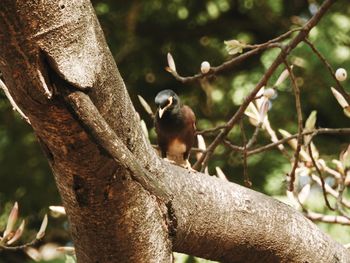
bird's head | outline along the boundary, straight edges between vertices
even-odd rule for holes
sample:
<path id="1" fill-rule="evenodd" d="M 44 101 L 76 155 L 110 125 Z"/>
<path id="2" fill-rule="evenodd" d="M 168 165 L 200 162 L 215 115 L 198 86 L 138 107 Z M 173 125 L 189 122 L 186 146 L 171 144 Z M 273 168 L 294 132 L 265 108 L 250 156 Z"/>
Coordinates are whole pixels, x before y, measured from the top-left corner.
<path id="1" fill-rule="evenodd" d="M 180 101 L 180 100 L 176 93 L 173 91 L 169 89 L 161 91 L 160 91 L 155 98 L 155 103 L 158 107 L 158 112 L 159 118 L 163 118 L 162 117 L 165 111 L 171 111 L 179 107 Z"/>

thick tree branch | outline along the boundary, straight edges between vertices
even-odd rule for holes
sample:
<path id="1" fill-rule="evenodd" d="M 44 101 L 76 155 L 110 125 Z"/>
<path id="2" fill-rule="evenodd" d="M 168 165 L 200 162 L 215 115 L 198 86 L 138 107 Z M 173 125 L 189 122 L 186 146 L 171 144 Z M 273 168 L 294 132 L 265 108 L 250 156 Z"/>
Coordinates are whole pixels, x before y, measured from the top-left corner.
<path id="1" fill-rule="evenodd" d="M 126 169 L 130 171 L 134 180 L 141 184 L 143 188 L 162 200 L 167 203 L 171 200 L 171 194 L 167 192 L 167 188 L 163 185 L 159 185 L 159 179 L 143 168 L 130 151 L 113 131 L 94 105 L 88 95 L 80 91 L 75 91 L 71 92 L 63 91 L 65 93 L 64 97 L 67 102 L 84 126 L 88 133 L 92 135 L 95 141 L 109 153 L 113 159 Z"/>
<path id="2" fill-rule="evenodd" d="M 167 262 L 171 261 L 171 244 L 166 219 L 168 213 L 166 205 L 160 202 L 132 178 L 133 174 L 115 161 L 94 141 L 61 98 L 54 93 L 51 99 L 46 98 L 44 84 L 52 90 L 68 90 L 74 87 L 87 90 L 99 112 L 124 144 L 138 157 L 138 161 L 145 166 L 150 160 L 142 153 L 154 150 L 141 142 L 145 141 L 141 129 L 137 129 L 139 122 L 122 80 L 107 46 L 92 7 L 88 1 L 68 2 L 62 7 L 55 1 L 4 1 L 0 6 L 0 61 L 0 69 L 13 98 L 30 120 L 33 128 L 43 147 L 54 173 L 57 185 L 70 222 L 70 228 L 79 262 L 112 262 L 116 259 L 120 262 Z M 160 170 L 157 158 L 149 170 Z M 43 76 L 45 84 L 38 75 L 38 71 Z M 58 78 L 66 81 L 56 82 Z"/>
<path id="3" fill-rule="evenodd" d="M 165 178 L 169 182 L 169 186 L 174 194 L 173 206 L 177 217 L 178 225 L 174 250 L 224 262 L 301 262 L 305 261 L 324 262 L 330 262 L 336 257 L 341 261 L 347 262 L 348 252 L 340 245 L 336 247 L 336 252 L 345 251 L 344 257 L 340 255 L 334 255 L 322 240 L 325 236 L 320 233 L 316 234 L 317 227 L 307 220 L 296 210 L 264 195 L 235 184 L 225 182 L 219 178 L 203 175 L 191 176 L 183 172 L 183 169 L 174 167 Z M 318 251 L 318 253 L 304 251 L 308 249 Z M 172 174 L 177 177 L 176 181 L 172 180 Z M 216 213 L 207 213 L 215 209 Z M 295 237 L 305 233 L 304 237 Z M 185 208 L 183 202 L 188 202 Z M 210 223 L 215 221 L 215 227 Z M 269 244 L 267 248 L 264 244 Z"/>

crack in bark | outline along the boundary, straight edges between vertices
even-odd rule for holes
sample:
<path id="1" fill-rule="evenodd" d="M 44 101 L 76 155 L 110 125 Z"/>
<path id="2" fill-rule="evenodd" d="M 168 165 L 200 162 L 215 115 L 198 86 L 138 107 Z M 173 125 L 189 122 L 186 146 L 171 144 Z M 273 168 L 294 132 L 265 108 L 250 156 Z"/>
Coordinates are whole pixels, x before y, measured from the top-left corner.
<path id="1" fill-rule="evenodd" d="M 176 235 L 178 224 L 176 214 L 172 204 L 172 201 L 169 201 L 165 203 L 167 210 L 166 218 L 165 218 L 168 228 L 169 237 L 173 242 L 176 237 Z"/>
<path id="2" fill-rule="evenodd" d="M 40 50 L 40 54 L 42 58 L 41 60 L 50 70 L 50 72 L 48 72 L 48 76 L 50 76 L 49 74 L 54 72 L 57 75 L 56 80 L 58 76 L 62 81 L 63 81 L 67 83 L 73 88 L 75 88 L 82 91 L 88 92 L 92 87 L 86 87 L 80 86 L 76 83 L 74 83 L 70 81 L 66 77 L 59 69 L 58 64 L 56 61 L 48 52 L 41 48 L 39 48 Z M 51 78 L 51 83 L 55 83 L 52 80 Z"/>
<path id="3" fill-rule="evenodd" d="M 52 166 L 54 163 L 54 156 L 52 152 L 47 145 L 41 138 L 39 135 L 36 135 L 38 141 L 40 146 L 44 153 L 46 157 Z"/>

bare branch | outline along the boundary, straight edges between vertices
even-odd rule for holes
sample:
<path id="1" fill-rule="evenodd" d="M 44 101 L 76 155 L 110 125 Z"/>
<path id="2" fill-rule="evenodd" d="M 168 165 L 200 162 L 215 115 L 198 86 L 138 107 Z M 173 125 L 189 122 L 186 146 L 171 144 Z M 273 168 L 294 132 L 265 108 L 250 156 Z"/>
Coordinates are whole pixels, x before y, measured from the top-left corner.
<path id="1" fill-rule="evenodd" d="M 203 130 L 200 130 L 196 131 L 196 135 L 201 135 L 210 133 L 214 133 L 222 129 L 226 128 L 226 125 L 220 125 L 216 127 Z"/>
<path id="2" fill-rule="evenodd" d="M 321 134 L 332 134 L 345 135 L 350 134 L 350 128 L 333 128 L 335 129 L 329 128 L 319 128 L 321 129 L 316 129 L 312 131 L 303 131 L 302 135 L 305 135 L 314 134 L 314 136 Z M 257 148 L 248 151 L 248 156 L 251 155 L 263 152 L 267 150 L 269 150 L 277 146 L 285 143 L 292 139 L 298 138 L 299 134 L 295 134 L 291 136 L 284 138 L 276 142 Z M 236 150 L 240 150 L 242 149 L 238 149 Z"/>
<path id="3" fill-rule="evenodd" d="M 325 186 L 325 182 L 322 173 L 319 168 L 313 156 L 312 148 L 310 144 L 312 143 L 308 144 L 308 149 L 310 157 L 312 161 L 313 165 L 315 168 L 318 174 L 321 181 L 321 185 L 324 198 L 326 205 L 330 210 L 334 211 L 335 209 L 331 207 L 331 206 L 328 200 L 327 196 L 327 192 Z"/>
<path id="4" fill-rule="evenodd" d="M 261 121 L 256 127 L 252 136 L 248 142 L 247 143 L 246 148 L 249 149 L 254 145 L 257 140 L 257 135 L 258 137 L 259 132 L 261 129 L 261 127 L 263 123 Z"/>
<path id="5" fill-rule="evenodd" d="M 330 223 L 346 225 L 350 225 L 350 220 L 347 218 L 343 216 L 335 215 L 326 215 L 314 212 L 308 211 L 303 214 L 312 221 L 317 221 L 326 223 Z"/>
<path id="6" fill-rule="evenodd" d="M 303 133 L 303 123 L 301 107 L 300 96 L 300 91 L 298 86 L 293 72 L 291 68 L 286 60 L 283 61 L 286 66 L 290 75 L 295 98 L 295 105 L 297 113 L 298 126 L 298 130 L 297 145 L 294 155 L 294 163 L 291 171 L 289 175 L 290 179 L 288 189 L 289 187 L 289 191 L 293 191 L 294 187 L 295 175 L 295 171 L 298 165 L 299 159 L 299 155 L 301 148 L 301 147 L 303 140 L 302 131 Z"/>
<path id="7" fill-rule="evenodd" d="M 327 184 L 325 184 L 325 188 L 326 192 L 336 198 L 339 196 L 339 193 Z M 320 186 L 322 186 L 322 183 L 319 177 L 313 174 L 310 175 L 310 176 L 312 180 L 318 184 Z M 341 203 L 348 208 L 350 208 L 350 201 L 346 200 L 347 199 L 342 198 Z"/>
<path id="8" fill-rule="evenodd" d="M 174 77 L 177 80 L 183 83 L 187 83 L 199 80 L 199 79 L 210 76 L 215 75 L 229 69 L 247 59 L 252 56 L 257 54 L 266 49 L 280 47 L 279 42 L 285 39 L 295 32 L 303 30 L 301 28 L 294 28 L 275 38 L 266 42 L 261 44 L 249 45 L 245 45 L 245 48 L 251 49 L 251 50 L 227 61 L 216 67 L 211 67 L 209 73 L 199 73 L 193 76 L 189 76 L 185 77 L 181 76 L 175 71 L 170 72 Z"/>
<path id="9" fill-rule="evenodd" d="M 241 135 L 242 135 L 243 147 L 242 157 L 243 161 L 243 172 L 244 182 L 245 186 L 250 188 L 252 185 L 252 183 L 249 177 L 247 163 L 247 141 L 244 128 L 243 122 L 241 119 L 240 123 Z"/>
<path id="10" fill-rule="evenodd" d="M 261 88 L 266 85 L 266 84 L 274 72 L 277 68 L 285 59 L 292 50 L 302 41 L 306 38 L 310 30 L 319 22 L 322 17 L 330 7 L 333 4 L 334 0 L 325 0 L 316 14 L 305 24 L 300 32 L 286 45 L 281 48 L 282 50 L 275 60 L 262 77 L 256 86 L 246 98 L 237 111 L 227 123 L 227 127 L 221 131 L 213 141 L 207 148 L 207 153 L 202 155 L 202 157 L 197 161 L 193 167 L 194 169 L 198 169 L 199 166 L 204 163 L 207 163 L 211 156 L 214 152 L 215 148 L 222 142 L 229 132 L 233 127 L 240 119 L 244 113 L 245 110 Z"/>
<path id="11" fill-rule="evenodd" d="M 37 245 L 40 241 L 40 239 L 35 239 L 30 242 L 26 243 L 22 245 L 16 246 L 0 246 L 0 251 L 2 250 L 17 251 L 25 249 L 29 247 Z"/>
<path id="12" fill-rule="evenodd" d="M 67 102 L 74 110 L 81 122 L 89 129 L 88 131 L 105 150 L 110 154 L 113 159 L 132 172 L 135 180 L 142 185 L 145 189 L 161 198 L 164 198 L 166 202 L 172 197 L 167 193 L 165 188 L 162 188 L 152 174 L 143 168 L 139 163 L 134 156 L 115 133 L 101 115 L 92 102 L 89 96 L 80 91 L 75 91 L 65 95 L 64 98 Z"/>
<path id="13" fill-rule="evenodd" d="M 317 56 L 324 65 L 325 65 L 329 72 L 331 76 L 334 80 L 336 83 L 336 87 L 337 91 L 341 93 L 348 103 L 349 105 L 350 103 L 350 96 L 346 91 L 335 75 L 335 71 L 327 60 L 322 54 L 311 41 L 307 38 L 305 38 L 304 41 L 312 50 Z"/>
<path id="14" fill-rule="evenodd" d="M 342 205 L 342 201 L 345 188 L 345 176 L 342 172 L 341 175 L 340 180 L 338 180 L 338 195 L 336 201 L 336 210 L 339 211 L 340 214 L 350 220 L 350 218 L 345 212 Z"/>
<path id="15" fill-rule="evenodd" d="M 238 146 L 231 143 L 229 140 L 225 139 L 223 140 L 223 144 L 229 148 L 233 151 L 237 152 L 241 152 L 245 149 L 241 146 Z"/>

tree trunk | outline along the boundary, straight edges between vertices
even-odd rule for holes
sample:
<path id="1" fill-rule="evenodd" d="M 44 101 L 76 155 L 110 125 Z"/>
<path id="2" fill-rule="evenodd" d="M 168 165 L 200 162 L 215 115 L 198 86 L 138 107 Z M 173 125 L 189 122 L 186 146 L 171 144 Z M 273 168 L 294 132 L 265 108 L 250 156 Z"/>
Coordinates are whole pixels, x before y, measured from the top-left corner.
<path id="1" fill-rule="evenodd" d="M 71 232 L 79 262 L 172 262 L 172 251 L 177 251 L 224 262 L 350 262 L 350 254 L 343 246 L 332 240 L 301 214 L 293 209 L 271 198 L 235 184 L 168 164 L 160 159 L 144 137 L 137 116 L 107 45 L 90 2 L 85 0 L 65 1 L 19 1 L 3 0 L 0 7 L 0 69 L 15 101 L 27 116 L 49 161 L 69 219 Z M 158 194 L 160 188 L 166 195 Z"/>

